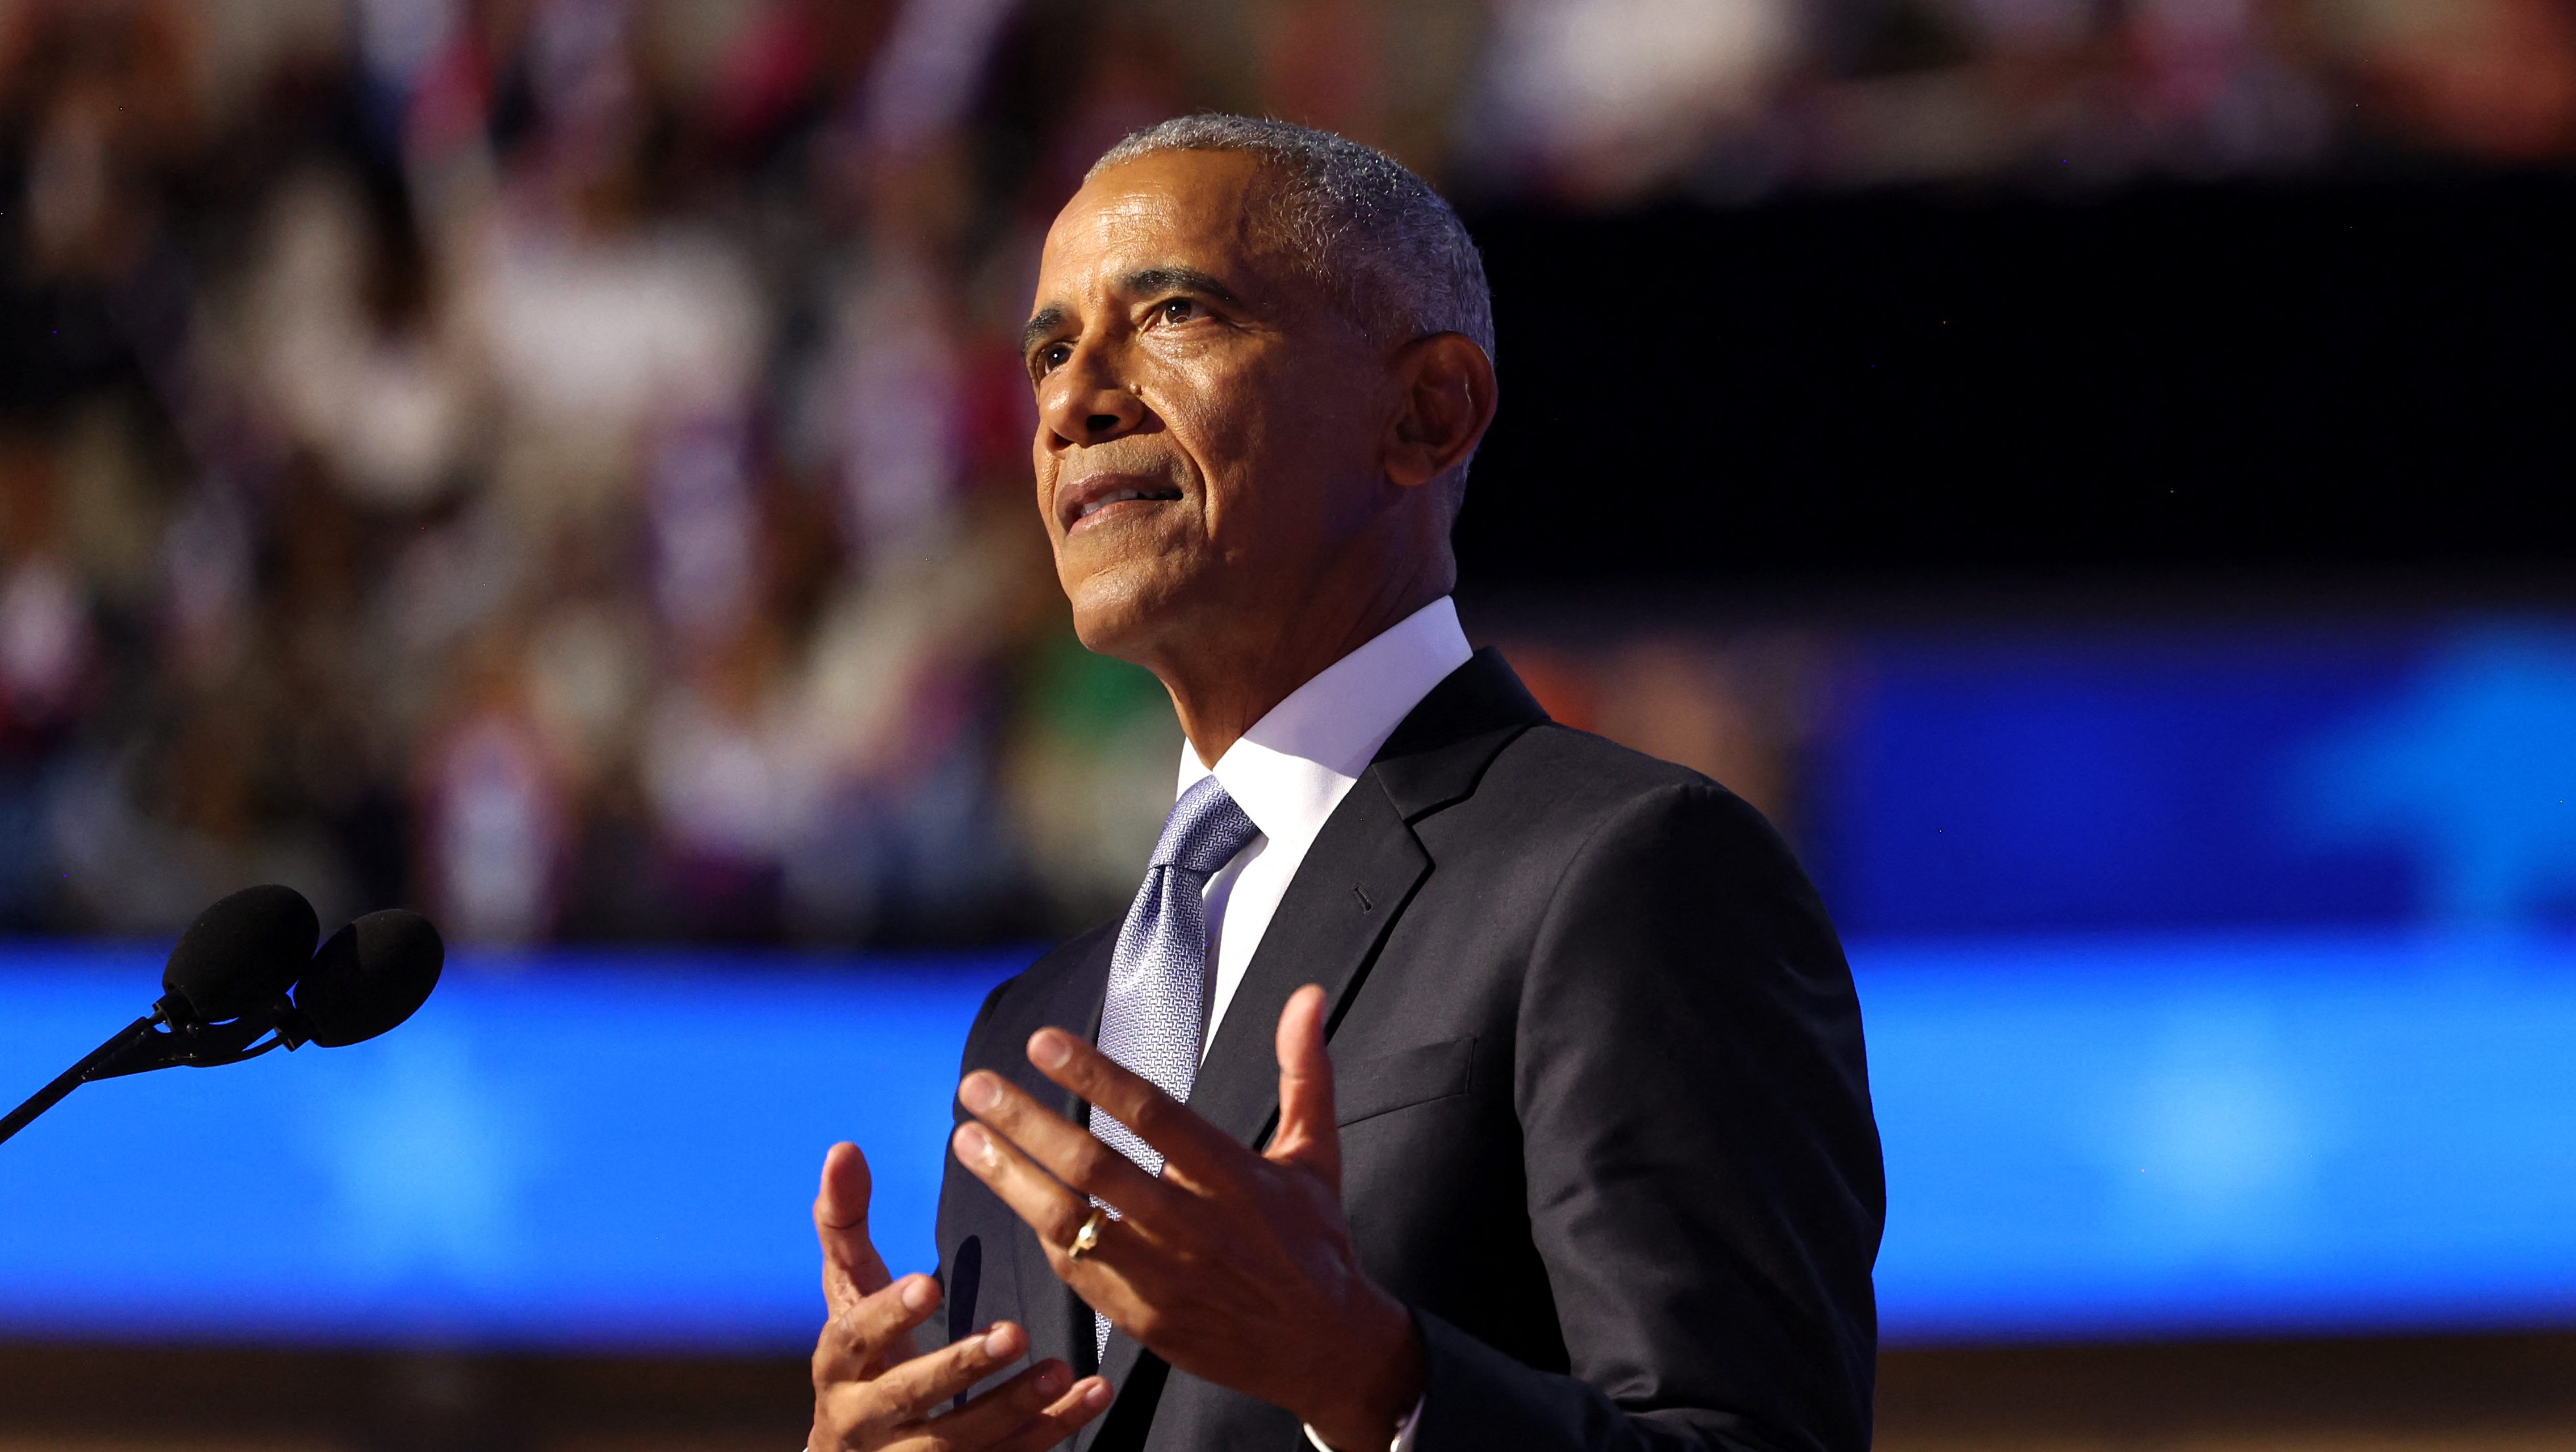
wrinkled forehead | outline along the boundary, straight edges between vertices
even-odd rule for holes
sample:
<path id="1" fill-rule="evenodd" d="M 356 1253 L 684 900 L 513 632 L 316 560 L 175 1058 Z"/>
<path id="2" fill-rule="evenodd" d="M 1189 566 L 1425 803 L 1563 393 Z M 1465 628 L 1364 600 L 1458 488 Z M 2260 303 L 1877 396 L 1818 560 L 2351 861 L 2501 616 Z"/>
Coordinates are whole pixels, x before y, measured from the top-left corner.
<path id="1" fill-rule="evenodd" d="M 1109 169 L 1088 181 L 1059 213 L 1049 231 L 1041 258 L 1036 301 L 1039 306 L 1077 300 L 1078 295 L 1144 268 L 1180 264 L 1247 282 L 1280 281 L 1293 264 L 1273 236 L 1271 186 L 1258 157 L 1248 152 L 1169 151 L 1150 154 Z"/>

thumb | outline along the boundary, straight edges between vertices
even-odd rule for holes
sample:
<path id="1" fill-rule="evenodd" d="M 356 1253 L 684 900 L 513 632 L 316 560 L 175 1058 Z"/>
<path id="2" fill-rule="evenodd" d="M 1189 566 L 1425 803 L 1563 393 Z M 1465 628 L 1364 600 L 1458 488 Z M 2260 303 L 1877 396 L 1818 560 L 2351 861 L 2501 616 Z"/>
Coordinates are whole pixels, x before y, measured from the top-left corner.
<path id="1" fill-rule="evenodd" d="M 1296 1165 L 1317 1176 L 1338 1195 L 1341 1178 L 1341 1160 L 1336 1123 L 1333 1073 L 1325 1036 L 1326 996 L 1321 986 L 1309 984 L 1293 994 L 1284 1009 L 1277 1029 L 1276 1050 L 1280 1071 L 1280 1122 L 1265 1156 L 1274 1162 Z"/>
<path id="2" fill-rule="evenodd" d="M 823 1280 L 827 1301 L 835 1315 L 854 1309 L 860 1299 L 885 1287 L 892 1280 L 868 1233 L 868 1212 L 873 1180 L 863 1153 L 854 1143 L 836 1143 L 827 1154 L 814 1210 L 815 1225 L 823 1257 Z"/>

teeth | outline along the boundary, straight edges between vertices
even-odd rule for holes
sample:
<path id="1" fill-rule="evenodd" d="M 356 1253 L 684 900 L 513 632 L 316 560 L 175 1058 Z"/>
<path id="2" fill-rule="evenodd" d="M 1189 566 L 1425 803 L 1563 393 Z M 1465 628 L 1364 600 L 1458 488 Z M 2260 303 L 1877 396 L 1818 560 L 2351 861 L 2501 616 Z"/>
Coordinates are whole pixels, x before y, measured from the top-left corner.
<path id="1" fill-rule="evenodd" d="M 1086 502 L 1080 506 L 1077 517 L 1086 518 L 1091 514 L 1116 502 L 1144 499 L 1150 497 L 1145 491 L 1134 489 L 1115 490 L 1099 498 Z"/>

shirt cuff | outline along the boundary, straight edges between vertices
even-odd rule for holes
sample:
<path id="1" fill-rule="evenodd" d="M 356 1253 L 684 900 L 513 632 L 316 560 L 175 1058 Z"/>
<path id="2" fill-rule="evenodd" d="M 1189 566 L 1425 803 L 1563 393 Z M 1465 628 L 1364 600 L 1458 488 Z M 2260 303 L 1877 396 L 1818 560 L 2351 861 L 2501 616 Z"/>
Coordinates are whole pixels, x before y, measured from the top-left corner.
<path id="1" fill-rule="evenodd" d="M 1412 1452 L 1415 1428 L 1418 1423 L 1427 1395 L 1427 1391 L 1400 1420 L 1395 1436 L 1390 1445 L 1389 1452 Z M 1325 1443 L 1312 1425 L 1301 1424 L 1307 1439 L 1316 1452 L 1344 1452 Z"/>

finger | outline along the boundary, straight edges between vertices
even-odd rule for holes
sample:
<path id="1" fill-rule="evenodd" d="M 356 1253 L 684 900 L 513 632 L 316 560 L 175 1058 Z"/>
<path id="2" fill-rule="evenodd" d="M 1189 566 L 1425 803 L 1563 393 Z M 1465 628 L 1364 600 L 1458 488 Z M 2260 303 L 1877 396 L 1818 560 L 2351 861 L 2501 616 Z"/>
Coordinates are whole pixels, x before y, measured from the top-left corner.
<path id="1" fill-rule="evenodd" d="M 1341 1160 L 1335 1114 L 1333 1071 L 1326 1044 L 1326 994 L 1318 984 L 1297 989 L 1283 1010 L 1276 1034 L 1276 1051 L 1280 1074 L 1280 1121 L 1265 1157 L 1277 1162 L 1298 1165 L 1321 1178 L 1338 1193 L 1341 1181 Z"/>
<path id="2" fill-rule="evenodd" d="M 957 1158 L 1033 1229 L 1059 1279 L 1072 1286 L 1097 1308 L 1103 1305 L 1105 1253 L 1114 1242 L 1105 1239 L 1102 1247 L 1077 1261 L 1068 1253 L 1077 1231 L 1093 1209 L 1087 1197 L 1067 1189 L 1010 1143 L 975 1121 L 958 1128 L 951 1142 Z M 1118 1240 L 1147 1233 L 1133 1223 L 1123 1226 Z"/>
<path id="3" fill-rule="evenodd" d="M 975 1118 L 1007 1140 L 1064 1185 L 1118 1207 L 1124 1215 L 1157 1215 L 1168 1212 L 1173 1192 L 1103 1141 L 989 1071 L 976 1071 L 960 1082 L 959 1101 Z"/>
<path id="4" fill-rule="evenodd" d="M 829 1384 L 859 1382 L 873 1375 L 897 1350 L 909 1351 L 908 1333 L 925 1321 L 942 1300 L 940 1288 L 929 1276 L 913 1275 L 862 1298 L 827 1322 L 818 1340 L 812 1371 L 818 1391 Z"/>
<path id="5" fill-rule="evenodd" d="M 862 1422 L 883 1429 L 930 1418 L 942 1405 L 1028 1351 L 1028 1339 L 1022 1328 L 1004 1321 L 933 1352 L 906 1360 L 853 1390 L 865 1392 L 850 1399 Z"/>
<path id="6" fill-rule="evenodd" d="M 988 1448 L 986 1452 L 1044 1452 L 1059 1445 L 1113 1404 L 1113 1390 L 1104 1378 L 1093 1377 L 1075 1385 L 1058 1401 L 1044 1410 L 1031 1424 Z"/>
<path id="7" fill-rule="evenodd" d="M 1222 1184 L 1235 1178 L 1249 1152 L 1237 1141 L 1089 1043 L 1059 1029 L 1046 1028 L 1032 1035 L 1027 1050 L 1030 1061 L 1050 1079 L 1117 1118 L 1164 1155 L 1167 1175 L 1176 1171 L 1183 1180 L 1200 1185 Z"/>
<path id="8" fill-rule="evenodd" d="M 1063 1362 L 1049 1359 L 1028 1368 L 970 1400 L 957 1410 L 934 1418 L 925 1429 L 948 1446 L 982 1448 L 1018 1431 L 1058 1402 L 1065 1400 L 1074 1378 Z"/>
<path id="9" fill-rule="evenodd" d="M 951 1141 L 956 1157 L 1033 1230 L 1053 1274 L 1114 1325 L 1131 1326 L 1160 1290 L 1167 1291 L 1206 1257 L 1191 1252 L 1191 1237 L 1200 1232 L 1194 1216 L 1177 1216 L 1178 1236 L 1158 1232 L 1152 1222 L 1132 1217 L 1117 1220 L 1099 1212 L 1087 1197 L 1068 1190 L 1008 1142 L 976 1121 L 960 1126 Z M 1101 1222 L 1092 1248 L 1077 1258 L 1072 1249 L 1080 1230 L 1097 1214 Z"/>
<path id="10" fill-rule="evenodd" d="M 891 1283 L 891 1276 L 868 1235 L 868 1212 L 873 1180 L 863 1154 L 854 1143 L 836 1143 L 827 1153 L 814 1210 L 815 1227 L 823 1255 L 824 1290 L 831 1313 L 838 1316 Z"/>

